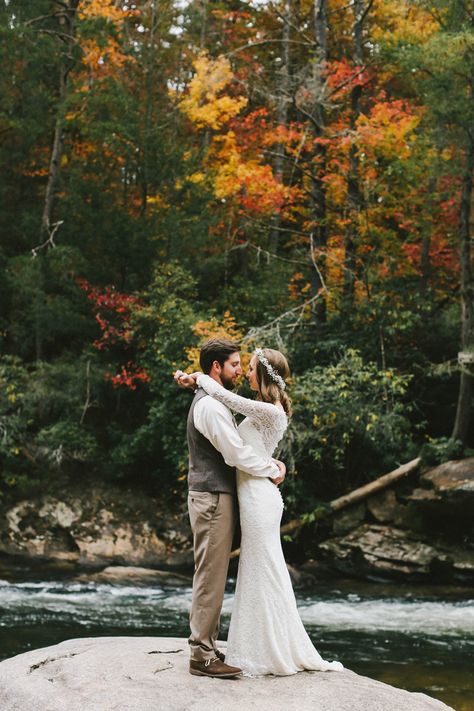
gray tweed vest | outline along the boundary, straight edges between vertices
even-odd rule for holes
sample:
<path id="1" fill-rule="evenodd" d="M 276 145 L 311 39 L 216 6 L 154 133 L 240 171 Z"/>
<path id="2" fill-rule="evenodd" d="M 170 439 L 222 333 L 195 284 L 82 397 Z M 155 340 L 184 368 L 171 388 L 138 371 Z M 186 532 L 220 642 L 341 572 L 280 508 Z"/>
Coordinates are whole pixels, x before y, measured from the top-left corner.
<path id="1" fill-rule="evenodd" d="M 198 431 L 194 424 L 194 408 L 197 402 L 204 397 L 209 397 L 203 389 L 198 389 L 195 394 L 188 414 L 187 425 L 187 439 L 189 451 L 189 462 L 188 485 L 190 490 L 210 492 L 217 492 L 234 494 L 236 490 L 236 475 L 235 468 L 228 466 L 219 451 L 211 444 L 209 440 Z"/>

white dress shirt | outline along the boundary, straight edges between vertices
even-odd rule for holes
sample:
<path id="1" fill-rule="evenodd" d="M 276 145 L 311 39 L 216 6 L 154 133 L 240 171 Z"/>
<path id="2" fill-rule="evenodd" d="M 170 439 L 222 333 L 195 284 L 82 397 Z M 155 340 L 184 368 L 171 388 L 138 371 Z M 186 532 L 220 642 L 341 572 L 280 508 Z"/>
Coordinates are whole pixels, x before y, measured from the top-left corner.
<path id="1" fill-rule="evenodd" d="M 234 467 L 252 476 L 271 478 L 276 478 L 280 473 L 278 466 L 270 459 L 266 460 L 256 454 L 252 447 L 244 444 L 239 434 L 230 410 L 222 403 L 212 397 L 208 396 L 200 399 L 194 407 L 194 424 L 197 430 L 210 441 L 213 446 L 221 453 L 227 465 Z"/>

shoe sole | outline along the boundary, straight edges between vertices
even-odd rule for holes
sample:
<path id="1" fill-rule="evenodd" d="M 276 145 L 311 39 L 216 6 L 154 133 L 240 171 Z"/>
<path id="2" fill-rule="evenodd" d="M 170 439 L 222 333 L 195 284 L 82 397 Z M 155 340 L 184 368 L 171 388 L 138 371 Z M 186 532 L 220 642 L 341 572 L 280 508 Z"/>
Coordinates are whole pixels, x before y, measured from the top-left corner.
<path id="1" fill-rule="evenodd" d="M 232 673 L 216 674 L 212 674 L 197 670 L 193 670 L 189 669 L 191 675 L 201 676 L 213 678 L 232 678 L 242 676 L 243 672 Z"/>

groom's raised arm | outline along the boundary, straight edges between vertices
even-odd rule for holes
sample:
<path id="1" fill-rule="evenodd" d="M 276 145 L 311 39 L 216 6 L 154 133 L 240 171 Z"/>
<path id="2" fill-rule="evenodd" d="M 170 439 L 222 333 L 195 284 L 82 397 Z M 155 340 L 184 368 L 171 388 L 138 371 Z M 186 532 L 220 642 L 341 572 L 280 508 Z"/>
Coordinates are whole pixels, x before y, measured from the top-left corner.
<path id="1" fill-rule="evenodd" d="M 252 447 L 244 444 L 235 427 L 230 411 L 222 404 L 210 397 L 201 399 L 194 407 L 194 423 L 199 432 L 204 435 L 222 455 L 227 464 L 253 476 L 275 479 L 280 477 L 280 468 L 270 459 L 265 459 L 256 454 Z"/>

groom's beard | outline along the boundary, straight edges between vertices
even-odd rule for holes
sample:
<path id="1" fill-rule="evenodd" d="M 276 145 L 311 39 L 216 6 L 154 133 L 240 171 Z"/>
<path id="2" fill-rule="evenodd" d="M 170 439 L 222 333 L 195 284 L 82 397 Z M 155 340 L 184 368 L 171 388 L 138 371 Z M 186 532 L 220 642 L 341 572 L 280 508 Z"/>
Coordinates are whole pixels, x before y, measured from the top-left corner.
<path id="1" fill-rule="evenodd" d="M 235 379 L 224 377 L 221 375 L 220 379 L 222 384 L 225 389 L 229 390 L 233 390 L 235 387 Z"/>

